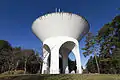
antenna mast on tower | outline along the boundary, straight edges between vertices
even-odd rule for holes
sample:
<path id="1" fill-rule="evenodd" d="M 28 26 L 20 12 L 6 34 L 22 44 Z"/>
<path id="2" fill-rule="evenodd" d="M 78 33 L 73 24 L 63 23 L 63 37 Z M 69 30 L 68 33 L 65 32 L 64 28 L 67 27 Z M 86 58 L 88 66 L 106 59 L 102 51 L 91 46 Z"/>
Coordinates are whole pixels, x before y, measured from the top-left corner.
<path id="1" fill-rule="evenodd" d="M 55 12 L 57 12 L 57 8 L 55 8 Z"/>

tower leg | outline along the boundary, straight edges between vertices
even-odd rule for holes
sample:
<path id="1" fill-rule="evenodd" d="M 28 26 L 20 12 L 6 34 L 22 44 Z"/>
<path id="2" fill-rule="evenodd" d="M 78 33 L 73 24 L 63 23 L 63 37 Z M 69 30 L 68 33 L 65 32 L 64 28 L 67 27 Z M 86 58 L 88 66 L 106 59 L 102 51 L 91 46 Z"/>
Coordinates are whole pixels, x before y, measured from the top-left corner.
<path id="1" fill-rule="evenodd" d="M 42 66 L 42 74 L 47 74 L 47 64 L 44 62 Z"/>
<path id="2" fill-rule="evenodd" d="M 77 69 L 76 73 L 82 74 L 81 61 L 80 56 L 79 47 L 80 46 L 76 45 L 73 50 L 72 50 L 76 58 L 76 65 L 77 63 L 76 67 L 77 65 Z"/>
<path id="3" fill-rule="evenodd" d="M 51 63 L 50 70 L 50 74 L 59 74 L 60 73 L 59 70 L 59 48 L 57 46 L 55 47 L 51 50 L 51 60 L 50 65 Z"/>
<path id="4" fill-rule="evenodd" d="M 47 74 L 48 72 L 48 58 L 49 54 L 46 50 L 46 52 L 44 50 L 43 48 L 43 52 L 45 52 L 44 55 L 43 53 L 44 58 L 42 68 L 42 74 Z"/>
<path id="5" fill-rule="evenodd" d="M 69 73 L 68 66 L 68 53 L 64 53 L 63 56 L 63 73 L 67 73 L 65 74 Z"/>

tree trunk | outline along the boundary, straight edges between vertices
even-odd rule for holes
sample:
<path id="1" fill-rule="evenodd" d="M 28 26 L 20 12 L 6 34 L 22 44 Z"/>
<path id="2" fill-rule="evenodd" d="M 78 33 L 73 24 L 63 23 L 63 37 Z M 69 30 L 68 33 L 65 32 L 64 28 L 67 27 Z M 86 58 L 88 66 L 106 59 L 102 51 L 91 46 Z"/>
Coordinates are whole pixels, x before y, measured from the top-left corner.
<path id="1" fill-rule="evenodd" d="M 11 66 L 9 62 L 8 68 L 8 72 L 10 75 L 10 72 Z"/>
<path id="2" fill-rule="evenodd" d="M 16 71 L 19 64 L 19 59 L 16 64 L 15 71 Z"/>
<path id="3" fill-rule="evenodd" d="M 24 74 L 26 74 L 26 66 L 27 60 L 25 58 L 24 69 Z"/>
<path id="4" fill-rule="evenodd" d="M 97 67 L 97 70 L 100 75 L 100 70 L 99 66 L 96 55 L 96 52 L 94 52 L 95 59 Z"/>

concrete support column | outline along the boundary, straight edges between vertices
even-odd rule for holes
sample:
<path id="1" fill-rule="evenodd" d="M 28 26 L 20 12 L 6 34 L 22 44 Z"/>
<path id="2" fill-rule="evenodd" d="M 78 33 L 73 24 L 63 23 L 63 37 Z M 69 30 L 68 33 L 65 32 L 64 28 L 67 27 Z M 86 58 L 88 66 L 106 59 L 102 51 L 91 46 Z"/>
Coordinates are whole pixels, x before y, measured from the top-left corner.
<path id="1" fill-rule="evenodd" d="M 50 66 L 51 64 L 50 69 L 50 74 L 59 74 L 60 73 L 59 70 L 59 48 L 60 47 L 56 46 L 51 50 L 51 59 Z"/>
<path id="2" fill-rule="evenodd" d="M 78 42 L 72 51 L 74 54 L 76 59 L 76 63 L 77 69 L 76 73 L 81 74 L 82 74 L 81 62 L 80 55 L 79 47 Z"/>
<path id="3" fill-rule="evenodd" d="M 44 59 L 43 60 L 42 70 L 42 74 L 47 74 L 48 72 L 48 58 L 49 54 L 46 50 L 45 52 L 45 49 L 43 49 L 44 54 L 43 55 Z"/>
<path id="4" fill-rule="evenodd" d="M 68 73 L 69 72 L 68 67 L 68 53 L 64 53 L 63 56 L 62 60 L 63 58 L 63 73 Z"/>

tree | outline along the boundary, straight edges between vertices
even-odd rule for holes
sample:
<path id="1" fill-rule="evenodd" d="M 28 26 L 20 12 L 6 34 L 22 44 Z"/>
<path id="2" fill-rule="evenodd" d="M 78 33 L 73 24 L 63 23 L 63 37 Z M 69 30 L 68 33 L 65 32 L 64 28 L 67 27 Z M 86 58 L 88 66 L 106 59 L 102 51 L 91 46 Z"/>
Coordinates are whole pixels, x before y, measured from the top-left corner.
<path id="1" fill-rule="evenodd" d="M 12 52 L 12 48 L 8 41 L 2 40 L 0 40 L 0 71 L 1 69 L 0 73 L 10 70 L 12 67 L 12 59 L 11 58 L 13 54 L 10 52 Z"/>
<path id="2" fill-rule="evenodd" d="M 118 73 L 117 74 L 120 72 L 119 68 L 120 64 L 119 61 L 120 63 L 120 56 L 119 58 L 120 54 L 119 56 L 120 50 L 120 15 L 117 16 L 110 22 L 104 25 L 98 32 L 98 33 L 95 38 L 89 39 L 89 37 L 86 42 L 87 43 L 85 48 L 83 49 L 87 52 L 84 52 L 85 55 L 89 55 L 92 48 L 91 49 L 91 45 L 93 46 L 92 42 L 91 44 L 92 40 L 93 39 L 94 39 L 93 41 L 96 43 L 94 44 L 95 46 L 94 48 L 99 50 L 101 50 L 96 52 L 99 52 L 99 56 L 96 58 L 100 61 L 99 62 L 100 73 L 104 73 L 108 74 L 107 73 L 111 74 L 116 73 L 114 74 Z M 94 69 L 95 68 L 92 63 L 93 60 L 93 63 L 95 59 L 93 59 L 96 57 L 91 58 L 88 62 L 87 66 L 89 66 L 88 68 L 93 72 L 95 72 Z M 99 46 L 99 48 L 95 48 L 98 44 Z M 92 68 L 90 68 L 90 65 L 91 65 Z"/>
<path id="3" fill-rule="evenodd" d="M 99 71 L 97 69 L 95 57 L 92 57 L 92 55 L 88 61 L 87 66 L 88 67 L 86 67 L 89 73 L 97 73 Z"/>
<path id="4" fill-rule="evenodd" d="M 86 37 L 85 43 L 86 41 L 85 48 L 82 49 L 86 51 L 83 53 L 85 56 L 90 56 L 88 55 L 93 54 L 95 59 L 98 73 L 100 73 L 99 64 L 97 59 L 98 51 L 99 53 L 98 49 L 99 50 L 97 43 L 97 39 L 96 36 L 95 36 L 90 32 L 89 32 Z"/>
<path id="5" fill-rule="evenodd" d="M 0 40 L 0 51 L 3 50 L 11 50 L 12 48 L 9 42 L 4 40 Z"/>
<path id="6" fill-rule="evenodd" d="M 36 54 L 35 55 L 37 59 L 38 64 L 39 62 L 39 67 L 38 74 L 41 73 L 42 69 L 42 63 L 43 63 L 42 59 L 37 51 L 36 50 Z"/>
<path id="7" fill-rule="evenodd" d="M 39 72 L 39 73 L 41 72 L 42 60 L 42 59 L 39 55 L 39 53 L 34 51 L 35 50 L 29 49 L 21 49 L 21 47 L 12 47 L 9 43 L 9 42 L 4 40 L 0 40 L 0 73 L 7 72 L 5 71 L 11 72 L 19 70 L 24 70 L 24 73 L 33 73 L 31 74 L 35 73 Z"/>
<path id="8" fill-rule="evenodd" d="M 19 66 L 20 62 L 23 60 L 24 56 L 24 53 L 23 55 L 21 47 L 14 47 L 13 50 L 14 57 L 14 61 L 15 67 L 14 65 L 15 68 L 15 72 Z M 21 67 L 21 69 L 22 69 L 22 68 Z"/>
<path id="9" fill-rule="evenodd" d="M 25 49 L 23 50 L 22 50 L 24 62 L 24 74 L 26 74 L 27 68 L 27 64 L 28 60 L 30 57 L 31 56 L 34 54 L 34 51 L 29 49 Z"/>
<path id="10" fill-rule="evenodd" d="M 113 71 L 113 67 L 115 69 L 113 65 L 110 64 L 115 64 L 111 62 L 116 61 L 114 57 L 113 59 L 113 55 L 117 53 L 116 52 L 117 48 L 120 48 L 120 15 L 119 15 L 117 16 L 110 22 L 106 24 L 98 31 L 98 35 L 100 46 L 100 54 L 101 52 L 100 56 L 101 60 L 100 59 L 101 64 L 105 64 L 100 66 L 107 66 L 107 68 L 105 70 L 108 70 L 103 72 L 111 73 L 110 69 L 111 70 L 112 69 Z M 105 69 L 101 69 L 103 70 Z"/>

